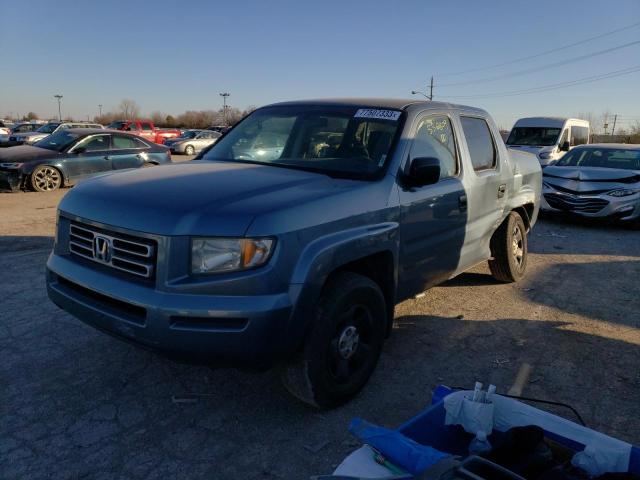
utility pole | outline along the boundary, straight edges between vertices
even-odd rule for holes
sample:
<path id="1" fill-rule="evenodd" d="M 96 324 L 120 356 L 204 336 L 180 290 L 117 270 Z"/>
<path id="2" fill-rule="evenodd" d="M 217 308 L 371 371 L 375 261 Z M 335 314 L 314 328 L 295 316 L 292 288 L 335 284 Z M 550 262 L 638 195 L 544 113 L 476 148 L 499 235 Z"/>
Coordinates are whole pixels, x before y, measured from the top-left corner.
<path id="1" fill-rule="evenodd" d="M 434 85 L 433 84 L 433 75 L 430 80 L 429 89 L 429 95 L 421 91 L 412 90 L 411 93 L 413 95 L 419 94 L 431 101 L 433 100 L 433 89 Z"/>
<path id="2" fill-rule="evenodd" d="M 616 124 L 617 118 L 617 114 L 614 115 L 614 120 L 612 128 L 611 136 L 613 136 L 615 131 Z"/>
<path id="3" fill-rule="evenodd" d="M 224 125 L 226 128 L 227 124 L 227 108 L 226 101 L 228 96 L 229 98 L 230 94 L 231 93 L 226 92 L 222 93 L 218 94 L 223 98 L 223 119 Z"/>
<path id="4" fill-rule="evenodd" d="M 101 104 L 98 105 L 99 109 L 99 116 L 102 117 L 102 109 L 103 105 Z"/>
<path id="5" fill-rule="evenodd" d="M 63 97 L 63 95 L 59 94 L 54 95 L 54 97 L 55 98 L 56 98 L 58 102 L 59 117 L 59 121 L 62 121 L 61 114 L 61 100 Z"/>

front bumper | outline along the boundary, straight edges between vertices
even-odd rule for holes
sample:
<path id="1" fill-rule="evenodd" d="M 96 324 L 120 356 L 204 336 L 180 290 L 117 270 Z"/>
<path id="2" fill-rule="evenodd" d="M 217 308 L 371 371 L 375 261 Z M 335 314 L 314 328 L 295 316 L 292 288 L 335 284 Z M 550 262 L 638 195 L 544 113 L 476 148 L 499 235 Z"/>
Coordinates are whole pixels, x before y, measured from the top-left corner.
<path id="1" fill-rule="evenodd" d="M 603 194 L 599 195 L 577 195 L 567 194 L 548 188 L 544 188 L 541 197 L 541 210 L 553 212 L 562 212 L 589 218 L 607 218 L 618 219 L 624 221 L 632 221 L 640 218 L 640 194 L 637 193 L 626 197 L 615 197 Z"/>
<path id="2" fill-rule="evenodd" d="M 173 359 L 202 364 L 219 364 L 263 369 L 290 355 L 295 347 L 297 341 L 287 335 L 293 311 L 293 302 L 289 292 L 269 295 L 243 296 L 218 296 L 161 291 L 153 286 L 135 283 L 76 262 L 67 256 L 52 253 L 47 264 L 47 289 L 49 297 L 56 305 L 93 327 L 126 341 L 157 352 Z"/>
<path id="3" fill-rule="evenodd" d="M 0 170 L 0 191 L 9 191 L 14 192 L 20 190 L 22 186 L 23 178 L 22 173 L 17 170 Z"/>

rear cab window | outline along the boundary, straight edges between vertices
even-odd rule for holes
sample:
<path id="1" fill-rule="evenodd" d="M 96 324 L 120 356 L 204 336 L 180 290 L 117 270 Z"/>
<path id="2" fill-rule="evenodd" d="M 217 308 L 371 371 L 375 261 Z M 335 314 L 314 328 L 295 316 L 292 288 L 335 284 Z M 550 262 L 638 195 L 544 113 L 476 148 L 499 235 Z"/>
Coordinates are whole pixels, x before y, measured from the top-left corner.
<path id="1" fill-rule="evenodd" d="M 473 167 L 476 172 L 495 169 L 497 166 L 497 149 L 490 128 L 485 119 L 478 117 L 460 116 L 463 131 L 471 159 Z"/>

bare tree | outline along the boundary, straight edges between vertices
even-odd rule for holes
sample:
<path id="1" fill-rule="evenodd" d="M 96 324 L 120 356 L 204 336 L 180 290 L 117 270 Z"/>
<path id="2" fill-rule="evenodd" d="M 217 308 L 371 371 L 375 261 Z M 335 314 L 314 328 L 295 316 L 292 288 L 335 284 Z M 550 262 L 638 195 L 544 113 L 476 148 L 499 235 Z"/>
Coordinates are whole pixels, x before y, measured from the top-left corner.
<path id="1" fill-rule="evenodd" d="M 130 120 L 134 119 L 138 117 L 140 113 L 140 108 L 134 100 L 128 99 L 123 99 L 120 103 L 117 112 L 121 114 L 123 119 Z"/>

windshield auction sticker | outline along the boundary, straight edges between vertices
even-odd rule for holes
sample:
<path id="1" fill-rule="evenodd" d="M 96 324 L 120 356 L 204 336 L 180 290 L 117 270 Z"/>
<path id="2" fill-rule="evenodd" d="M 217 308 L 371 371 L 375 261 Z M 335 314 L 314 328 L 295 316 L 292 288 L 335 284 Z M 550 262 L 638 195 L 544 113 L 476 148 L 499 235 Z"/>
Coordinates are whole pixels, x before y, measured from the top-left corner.
<path id="1" fill-rule="evenodd" d="M 358 109 L 354 116 L 356 118 L 366 118 L 397 121 L 401 114 L 400 111 L 389 110 L 371 109 Z"/>

